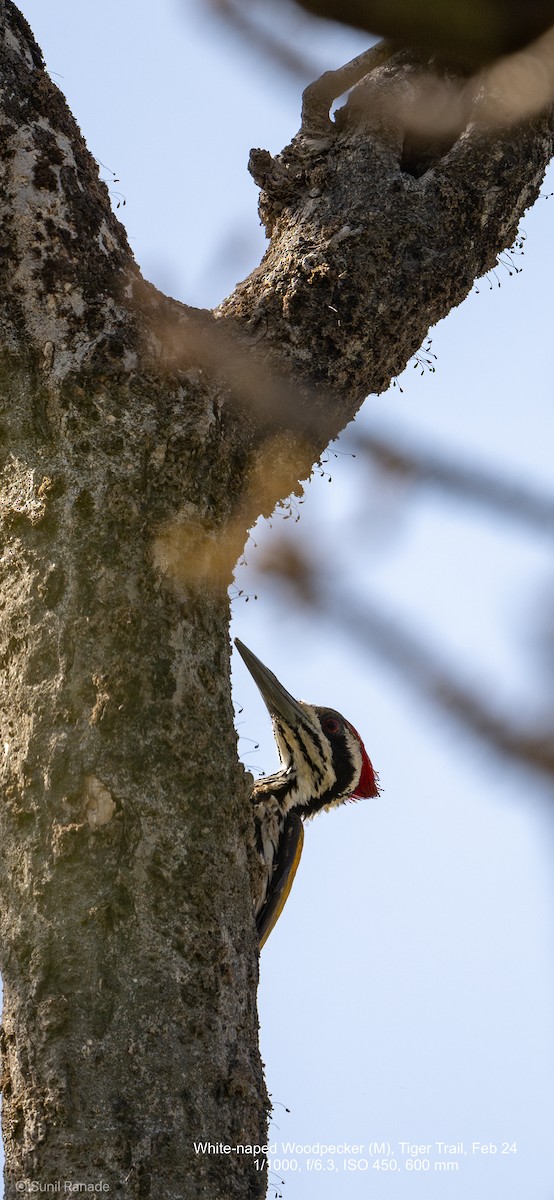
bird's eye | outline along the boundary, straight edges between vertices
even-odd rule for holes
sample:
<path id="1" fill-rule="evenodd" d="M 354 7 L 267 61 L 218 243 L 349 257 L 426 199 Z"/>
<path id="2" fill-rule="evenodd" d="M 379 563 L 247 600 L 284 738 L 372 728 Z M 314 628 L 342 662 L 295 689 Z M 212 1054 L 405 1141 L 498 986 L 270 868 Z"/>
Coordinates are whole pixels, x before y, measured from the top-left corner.
<path id="1" fill-rule="evenodd" d="M 338 720 L 334 717 L 326 717 L 323 722 L 323 728 L 326 733 L 331 734 L 336 734 L 340 728 L 340 724 Z"/>

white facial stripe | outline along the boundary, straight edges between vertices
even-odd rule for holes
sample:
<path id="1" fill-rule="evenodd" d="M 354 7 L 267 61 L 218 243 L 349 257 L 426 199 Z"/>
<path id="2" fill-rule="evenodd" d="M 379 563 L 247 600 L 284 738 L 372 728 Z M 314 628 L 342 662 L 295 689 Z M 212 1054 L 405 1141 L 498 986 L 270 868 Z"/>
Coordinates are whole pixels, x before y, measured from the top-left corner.
<path id="1" fill-rule="evenodd" d="M 356 769 L 356 777 L 353 791 L 358 784 L 362 773 L 363 760 L 362 751 L 359 740 L 352 732 L 350 728 L 346 724 L 345 731 L 347 744 L 353 764 Z"/>
<path id="2" fill-rule="evenodd" d="M 317 715 L 312 706 L 300 701 L 306 714 L 306 722 L 296 730 L 281 730 L 278 721 L 274 721 L 274 731 L 282 765 L 286 770 L 294 761 L 296 777 L 296 786 L 291 792 L 286 805 L 287 810 L 298 804 L 302 804 L 315 796 L 324 794 L 334 781 L 334 774 L 331 748 L 327 738 L 322 737 Z"/>

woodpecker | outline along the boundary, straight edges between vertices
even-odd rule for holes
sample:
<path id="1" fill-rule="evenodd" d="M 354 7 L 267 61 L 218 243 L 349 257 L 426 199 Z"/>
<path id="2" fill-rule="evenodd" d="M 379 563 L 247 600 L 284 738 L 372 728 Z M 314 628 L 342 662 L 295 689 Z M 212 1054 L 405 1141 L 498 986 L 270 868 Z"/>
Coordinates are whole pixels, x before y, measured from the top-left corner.
<path id="1" fill-rule="evenodd" d="M 254 785 L 252 794 L 257 848 L 262 866 L 261 881 L 253 906 L 261 949 L 283 910 L 299 864 L 303 843 L 303 822 L 323 810 L 332 809 L 349 800 L 373 797 L 379 795 L 378 778 L 359 735 L 352 725 L 336 710 L 295 700 L 266 666 L 237 637 L 234 644 L 257 685 L 271 717 L 282 769 L 275 774 L 259 779 Z"/>

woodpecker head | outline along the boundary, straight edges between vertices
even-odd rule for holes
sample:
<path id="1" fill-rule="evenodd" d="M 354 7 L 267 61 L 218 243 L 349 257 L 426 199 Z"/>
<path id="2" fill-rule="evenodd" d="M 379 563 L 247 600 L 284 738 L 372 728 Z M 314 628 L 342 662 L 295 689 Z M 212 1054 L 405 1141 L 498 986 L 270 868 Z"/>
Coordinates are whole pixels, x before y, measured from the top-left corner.
<path id="1" fill-rule="evenodd" d="M 337 806 L 347 800 L 378 796 L 379 791 L 377 777 L 360 737 L 352 725 L 336 710 L 295 700 L 279 682 L 275 676 L 239 639 L 235 639 L 235 645 L 258 687 L 270 714 L 283 770 L 274 778 L 287 811 L 298 810 L 304 819 L 320 811 Z"/>

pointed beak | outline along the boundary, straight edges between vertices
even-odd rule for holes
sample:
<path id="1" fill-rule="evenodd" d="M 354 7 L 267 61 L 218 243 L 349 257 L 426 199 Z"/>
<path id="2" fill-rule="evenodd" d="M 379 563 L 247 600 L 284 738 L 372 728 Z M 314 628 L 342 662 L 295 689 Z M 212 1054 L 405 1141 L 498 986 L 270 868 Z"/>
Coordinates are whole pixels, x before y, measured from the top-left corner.
<path id="1" fill-rule="evenodd" d="M 262 697 L 271 716 L 282 719 L 289 727 L 295 729 L 300 721 L 306 722 L 306 715 L 302 707 L 280 683 L 276 677 L 237 637 L 235 643 L 237 649 L 260 691 Z"/>

